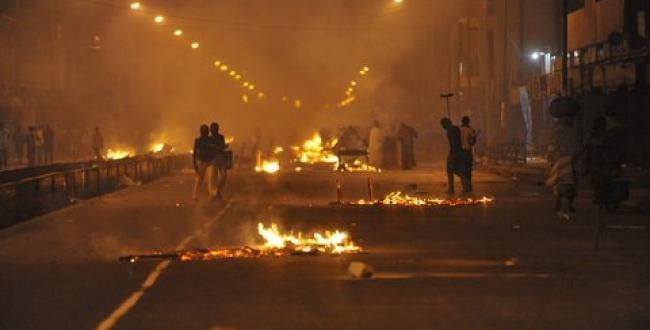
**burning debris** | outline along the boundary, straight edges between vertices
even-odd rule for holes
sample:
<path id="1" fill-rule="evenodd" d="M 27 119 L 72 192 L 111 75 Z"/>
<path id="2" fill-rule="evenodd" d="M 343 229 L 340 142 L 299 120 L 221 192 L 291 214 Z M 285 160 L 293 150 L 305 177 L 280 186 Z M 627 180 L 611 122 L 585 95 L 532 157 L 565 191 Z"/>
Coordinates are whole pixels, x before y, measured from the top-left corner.
<path id="1" fill-rule="evenodd" d="M 258 151 L 256 158 L 256 163 L 255 170 L 257 173 L 261 173 L 274 174 L 280 171 L 280 165 L 279 160 L 274 158 L 272 159 L 262 159 L 261 152 Z"/>
<path id="2" fill-rule="evenodd" d="M 272 224 L 268 227 L 258 222 L 258 233 L 265 241 L 264 245 L 256 246 L 227 247 L 215 249 L 200 249 L 186 250 L 167 253 L 156 253 L 140 255 L 121 256 L 118 260 L 133 263 L 139 261 L 166 259 L 171 259 L 183 261 L 200 260 L 207 260 L 235 258 L 279 257 L 289 255 L 336 255 L 361 253 L 362 249 L 353 242 L 347 233 L 338 230 L 313 233 L 311 237 L 303 235 L 299 232 L 294 235 L 293 231 L 286 233 L 281 233 L 276 224 Z"/>
<path id="3" fill-rule="evenodd" d="M 106 154 L 106 159 L 115 160 L 125 159 L 134 155 L 134 153 L 123 149 L 114 149 L 108 148 Z"/>
<path id="4" fill-rule="evenodd" d="M 165 154 L 165 155 L 174 153 L 175 152 L 175 148 L 171 145 L 166 143 L 155 143 L 151 145 L 150 144 L 149 151 L 150 153 L 155 154 Z"/>
<path id="5" fill-rule="evenodd" d="M 484 197 L 476 199 L 474 198 L 463 198 L 445 199 L 413 196 L 399 191 L 389 193 L 383 200 L 363 200 L 363 199 L 351 204 L 352 205 L 391 205 L 414 206 L 455 206 L 478 205 L 487 205 L 495 200 L 492 198 Z"/>
<path id="6" fill-rule="evenodd" d="M 294 152 L 296 156 L 295 162 L 298 163 L 314 165 L 315 164 L 331 164 L 334 169 L 338 168 L 338 158 L 332 150 L 339 140 L 333 139 L 330 141 L 323 141 L 319 133 L 315 133 L 312 137 L 304 142 L 302 146 L 295 146 L 291 148 Z"/>

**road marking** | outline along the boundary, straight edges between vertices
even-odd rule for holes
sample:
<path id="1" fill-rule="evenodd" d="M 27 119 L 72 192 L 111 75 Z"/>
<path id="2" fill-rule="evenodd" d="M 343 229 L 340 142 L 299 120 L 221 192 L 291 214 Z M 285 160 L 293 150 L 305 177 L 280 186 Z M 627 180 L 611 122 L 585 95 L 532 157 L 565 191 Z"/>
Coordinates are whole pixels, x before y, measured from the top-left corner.
<path id="1" fill-rule="evenodd" d="M 391 280 L 414 279 L 437 278 L 460 279 L 492 278 L 527 278 L 548 279 L 555 278 L 555 275 L 546 273 L 492 273 L 470 272 L 375 272 L 369 280 Z M 348 276 L 334 278 L 340 280 L 359 280 Z"/>
<path id="2" fill-rule="evenodd" d="M 112 329 L 120 319 L 128 313 L 138 302 L 142 297 L 147 289 L 153 286 L 164 270 L 169 267 L 172 261 L 166 260 L 157 264 L 155 268 L 150 272 L 145 280 L 137 291 L 133 293 L 125 300 L 105 319 L 95 328 L 98 330 L 105 330 Z M 182 250 L 188 243 L 202 232 L 208 229 L 219 219 L 220 219 L 231 206 L 234 200 L 235 199 L 230 199 L 224 207 L 209 221 L 198 230 L 184 238 L 175 248 L 177 250 Z"/>

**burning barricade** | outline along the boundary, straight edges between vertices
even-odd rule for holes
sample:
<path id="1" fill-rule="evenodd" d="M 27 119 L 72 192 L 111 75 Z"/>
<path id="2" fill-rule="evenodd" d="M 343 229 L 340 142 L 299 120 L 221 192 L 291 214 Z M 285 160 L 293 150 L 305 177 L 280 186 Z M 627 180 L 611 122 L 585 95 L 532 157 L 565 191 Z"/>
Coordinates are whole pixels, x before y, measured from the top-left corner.
<path id="1" fill-rule="evenodd" d="M 317 166 L 321 165 L 336 171 L 363 172 L 380 172 L 381 170 L 368 164 L 367 157 L 367 152 L 364 146 L 358 145 L 361 143 L 351 143 L 346 130 L 340 138 L 333 138 L 330 140 L 324 140 L 319 133 L 314 133 L 312 137 L 304 142 L 300 147 L 296 146 L 291 148 L 295 155 L 294 163 L 296 171 L 302 171 L 307 166 Z"/>
<path id="2" fill-rule="evenodd" d="M 118 160 L 123 159 L 134 156 L 136 154 L 133 152 L 125 149 L 117 148 L 112 149 L 112 148 L 107 149 L 107 150 L 105 158 L 111 160 Z"/>
<path id="3" fill-rule="evenodd" d="M 133 263 L 139 261 L 163 259 L 170 259 L 183 261 L 200 260 L 207 260 L 235 258 L 279 257 L 289 255 L 334 255 L 362 253 L 362 249 L 352 241 L 348 233 L 337 230 L 333 231 L 326 231 L 322 233 L 316 232 L 309 236 L 303 236 L 301 232 L 295 233 L 291 232 L 282 233 L 276 224 L 272 224 L 268 227 L 258 222 L 258 234 L 265 240 L 264 244 L 257 246 L 225 247 L 214 249 L 200 249 L 186 250 L 167 253 L 157 253 L 138 255 L 121 256 L 118 260 Z"/>
<path id="4" fill-rule="evenodd" d="M 388 193 L 382 200 L 364 200 L 362 199 L 356 202 L 349 204 L 354 205 L 387 205 L 410 206 L 456 206 L 479 205 L 484 205 L 494 202 L 493 198 L 484 197 L 478 198 L 460 198 L 442 199 L 434 197 L 426 197 L 414 196 L 398 191 Z"/>

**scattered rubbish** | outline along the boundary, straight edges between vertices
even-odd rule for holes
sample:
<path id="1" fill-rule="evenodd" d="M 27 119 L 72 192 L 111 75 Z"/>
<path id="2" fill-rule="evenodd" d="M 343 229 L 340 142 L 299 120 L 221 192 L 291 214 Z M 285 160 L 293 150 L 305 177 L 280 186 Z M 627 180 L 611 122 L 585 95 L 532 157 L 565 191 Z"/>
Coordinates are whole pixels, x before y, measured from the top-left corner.
<path id="1" fill-rule="evenodd" d="M 351 262 L 348 268 L 348 274 L 354 278 L 363 279 L 367 279 L 372 277 L 374 272 L 374 269 L 369 265 L 362 262 Z"/>

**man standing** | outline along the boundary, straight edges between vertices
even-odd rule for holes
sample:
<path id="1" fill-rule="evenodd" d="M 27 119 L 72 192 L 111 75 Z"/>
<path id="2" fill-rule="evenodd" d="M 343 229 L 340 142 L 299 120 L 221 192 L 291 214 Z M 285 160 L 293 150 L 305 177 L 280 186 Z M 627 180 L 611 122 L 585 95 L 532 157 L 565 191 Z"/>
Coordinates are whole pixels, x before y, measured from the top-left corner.
<path id="1" fill-rule="evenodd" d="M 369 160 L 369 164 L 377 168 L 382 168 L 382 148 L 383 136 L 379 121 L 375 120 L 372 127 L 369 132 L 368 147 Z"/>
<path id="2" fill-rule="evenodd" d="M 462 147 L 460 129 L 456 126 L 453 125 L 451 120 L 447 118 L 443 118 L 440 122 L 442 127 L 446 130 L 450 148 L 449 154 L 447 160 L 448 189 L 448 193 L 450 196 L 454 194 L 454 175 L 458 175 L 460 177 L 463 189 L 463 194 L 472 192 L 471 182 L 469 180 L 467 159 L 463 152 Z"/>
<path id="3" fill-rule="evenodd" d="M 473 149 L 477 142 L 477 134 L 475 130 L 470 125 L 470 119 L 468 116 L 464 116 L 461 121 L 461 125 L 460 129 L 462 149 L 467 162 L 468 167 L 468 171 L 467 173 L 469 182 L 471 185 L 472 177 L 472 172 L 474 160 L 473 159 Z"/>
<path id="4" fill-rule="evenodd" d="M 401 148 L 401 165 L 402 169 L 407 170 L 411 169 L 416 166 L 416 163 L 414 151 L 414 139 L 418 138 L 418 134 L 415 129 L 403 123 L 402 122 L 397 134 L 400 142 Z"/>
<path id="5" fill-rule="evenodd" d="M 102 160 L 103 158 L 103 154 L 102 154 L 104 146 L 103 137 L 99 130 L 99 127 L 96 126 L 92 138 L 92 147 L 94 155 L 96 160 Z"/>

